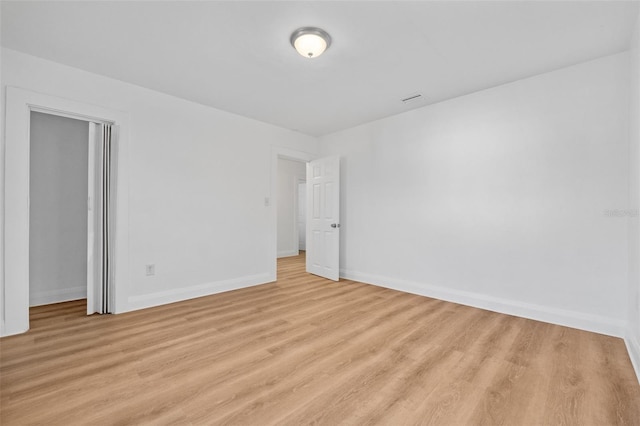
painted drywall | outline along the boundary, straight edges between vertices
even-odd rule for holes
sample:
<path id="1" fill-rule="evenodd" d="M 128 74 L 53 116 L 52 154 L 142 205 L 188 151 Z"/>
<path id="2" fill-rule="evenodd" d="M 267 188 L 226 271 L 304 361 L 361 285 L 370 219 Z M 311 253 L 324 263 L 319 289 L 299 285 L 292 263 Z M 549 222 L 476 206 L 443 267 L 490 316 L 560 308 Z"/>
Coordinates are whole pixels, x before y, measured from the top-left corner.
<path id="1" fill-rule="evenodd" d="M 298 224 L 298 209 L 297 196 L 298 198 L 297 184 L 300 179 L 305 179 L 306 173 L 306 163 L 279 158 L 278 163 L 277 211 L 278 218 L 277 229 L 277 243 L 278 257 L 294 256 L 298 254 L 298 234 L 297 230 Z"/>
<path id="2" fill-rule="evenodd" d="M 623 335 L 627 308 L 627 219 L 612 216 L 610 212 L 628 205 L 628 53 L 622 53 L 551 72 L 443 102 L 320 138 L 320 154 L 342 156 L 341 273 L 344 277 L 517 315 L 617 335 Z"/>
<path id="3" fill-rule="evenodd" d="M 30 131 L 30 173 L 29 258 L 29 296 L 30 306 L 73 300 L 86 297 L 87 268 L 87 208 L 88 144 L 89 130 L 87 122 L 43 113 L 31 112 Z"/>
<path id="4" fill-rule="evenodd" d="M 629 324 L 626 339 L 627 346 L 638 377 L 640 380 L 640 226 L 639 222 L 640 202 L 640 74 L 640 15 L 639 15 L 631 41 L 630 58 L 630 72 L 631 88 L 630 92 L 629 165 L 629 204 L 627 212 L 629 231 L 629 256 L 628 319 Z"/>
<path id="5" fill-rule="evenodd" d="M 277 147 L 315 154 L 317 141 L 311 137 L 105 77 L 3 48 L 1 52 L 1 104 L 4 109 L 7 85 L 127 112 L 129 116 L 129 129 L 121 129 L 128 134 L 129 240 L 119 242 L 129 246 L 129 281 L 116 289 L 118 313 L 244 286 L 268 282 L 274 274 L 276 252 L 275 205 L 265 206 L 264 199 L 271 196 L 270 181 L 272 150 Z M 156 275 L 145 276 L 145 264 L 155 264 Z M 6 116 L 2 113 L 2 128 Z M 0 151 L 4 152 L 4 137 Z"/>

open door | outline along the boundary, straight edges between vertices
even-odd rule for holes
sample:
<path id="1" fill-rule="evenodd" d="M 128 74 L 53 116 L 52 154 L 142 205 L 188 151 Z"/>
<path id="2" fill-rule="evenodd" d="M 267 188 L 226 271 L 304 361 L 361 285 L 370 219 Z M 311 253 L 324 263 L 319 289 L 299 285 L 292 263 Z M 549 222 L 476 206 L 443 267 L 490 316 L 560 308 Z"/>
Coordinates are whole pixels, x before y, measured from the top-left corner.
<path id="1" fill-rule="evenodd" d="M 111 313 L 113 304 L 114 250 L 115 223 L 114 219 L 115 205 L 115 188 L 117 165 L 117 140 L 116 136 L 117 126 L 106 124 L 89 123 L 88 212 L 87 275 L 87 315 L 98 313 L 102 314 Z"/>
<path id="2" fill-rule="evenodd" d="M 87 228 L 87 316 L 100 311 L 101 302 L 98 295 L 101 295 L 99 274 L 97 272 L 101 256 L 99 252 L 99 238 L 97 238 L 97 233 L 100 226 L 98 219 L 98 212 L 101 210 L 98 204 L 99 198 L 95 195 L 100 193 L 99 176 L 96 174 L 99 169 L 96 156 L 100 142 L 99 138 L 101 133 L 99 124 L 89 122 L 88 172 L 88 205 Z"/>
<path id="3" fill-rule="evenodd" d="M 327 278 L 335 281 L 339 280 L 340 211 L 339 207 L 340 193 L 340 157 L 328 157 L 312 161 L 307 164 L 307 239 L 306 268 L 307 272 Z"/>

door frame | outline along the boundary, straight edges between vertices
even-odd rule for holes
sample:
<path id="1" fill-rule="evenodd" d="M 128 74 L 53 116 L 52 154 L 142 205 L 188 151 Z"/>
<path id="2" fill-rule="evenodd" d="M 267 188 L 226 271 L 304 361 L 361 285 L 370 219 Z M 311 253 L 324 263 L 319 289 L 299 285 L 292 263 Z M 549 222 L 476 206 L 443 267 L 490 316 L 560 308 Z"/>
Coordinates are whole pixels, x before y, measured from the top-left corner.
<path id="1" fill-rule="evenodd" d="M 30 166 L 30 112 L 34 111 L 87 121 L 116 124 L 120 126 L 119 138 L 118 187 L 116 219 L 117 223 L 115 256 L 117 265 L 114 282 L 114 313 L 120 312 L 126 305 L 126 290 L 129 279 L 128 256 L 128 138 L 128 113 L 9 86 L 6 90 L 4 177 L 4 243 L 2 260 L 2 298 L 0 302 L 0 337 L 26 332 L 29 328 L 29 192 Z"/>
<path id="2" fill-rule="evenodd" d="M 306 179 L 295 177 L 294 180 L 294 211 L 296 219 L 294 225 L 294 234 L 296 251 L 298 251 L 298 255 L 300 250 L 299 213 L 300 207 L 299 203 L 300 185 L 304 184 L 306 193 Z M 305 252 L 306 250 L 306 216 L 305 218 Z M 305 210 L 306 212 L 306 205 Z"/>
<path id="3" fill-rule="evenodd" d="M 272 147 L 271 154 L 271 166 L 269 194 L 264 202 L 268 201 L 271 229 L 269 257 L 270 261 L 269 272 L 269 281 L 277 281 L 277 192 L 278 170 L 278 158 L 307 163 L 317 158 L 317 156 L 307 152 L 290 149 L 282 147 Z"/>

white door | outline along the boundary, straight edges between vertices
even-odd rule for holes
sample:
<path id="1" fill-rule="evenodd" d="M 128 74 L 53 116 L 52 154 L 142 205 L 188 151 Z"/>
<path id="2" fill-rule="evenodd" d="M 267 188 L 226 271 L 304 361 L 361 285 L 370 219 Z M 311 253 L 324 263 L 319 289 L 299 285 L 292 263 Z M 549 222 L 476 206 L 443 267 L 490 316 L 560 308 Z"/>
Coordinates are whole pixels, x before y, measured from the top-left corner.
<path id="1" fill-rule="evenodd" d="M 101 248 L 99 231 L 101 226 L 99 219 L 100 206 L 101 180 L 99 163 L 101 139 L 101 125 L 89 122 L 89 129 L 88 172 L 88 202 L 87 233 L 88 237 L 87 246 L 87 316 L 100 311 L 101 303 L 101 283 L 99 270 L 101 263 L 101 257 L 100 248 Z"/>
<path id="2" fill-rule="evenodd" d="M 88 229 L 87 288 L 87 314 L 99 313 L 104 314 L 112 312 L 113 301 L 114 246 L 115 240 L 115 223 L 114 216 L 116 200 L 115 196 L 117 177 L 117 138 L 118 126 L 114 125 L 90 123 L 89 140 L 90 147 L 89 152 Z"/>
<path id="3" fill-rule="evenodd" d="M 339 280 L 339 260 L 340 224 L 339 215 L 340 161 L 339 157 L 328 157 L 313 161 L 307 164 L 307 236 L 306 268 L 307 272 L 337 281 Z"/>

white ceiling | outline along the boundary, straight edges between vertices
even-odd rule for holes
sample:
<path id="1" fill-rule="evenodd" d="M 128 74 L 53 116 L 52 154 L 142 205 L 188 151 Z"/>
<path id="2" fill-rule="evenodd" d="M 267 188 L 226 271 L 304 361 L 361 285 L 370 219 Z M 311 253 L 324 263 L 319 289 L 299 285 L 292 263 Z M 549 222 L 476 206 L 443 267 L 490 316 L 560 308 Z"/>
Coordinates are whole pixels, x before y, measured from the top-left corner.
<path id="1" fill-rule="evenodd" d="M 411 109 L 627 49 L 639 2 L 605 2 L 439 1 L 323 1 L 131 2 L 12 2 L 2 1 L 1 41 L 3 46 L 301 132 L 311 135 L 322 135 Z M 322 57 L 311 60 L 300 57 L 289 44 L 290 33 L 300 26 L 319 26 L 330 33 L 334 42 Z M 399 99 L 421 92 L 426 99 L 405 106 Z"/>

